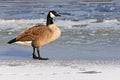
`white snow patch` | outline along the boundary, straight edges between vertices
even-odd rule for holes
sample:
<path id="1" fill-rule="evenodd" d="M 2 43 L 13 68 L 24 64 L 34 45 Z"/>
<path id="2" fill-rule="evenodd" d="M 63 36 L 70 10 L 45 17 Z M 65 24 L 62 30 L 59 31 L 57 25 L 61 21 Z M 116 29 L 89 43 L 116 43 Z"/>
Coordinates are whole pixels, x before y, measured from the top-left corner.
<path id="1" fill-rule="evenodd" d="M 82 80 L 115 80 L 113 79 L 118 80 L 120 79 L 119 73 L 120 75 L 120 68 L 114 66 L 106 65 L 92 65 L 91 63 L 91 66 L 86 64 L 86 65 L 83 66 L 82 64 L 75 66 L 77 65 L 68 66 L 48 65 L 50 64 L 46 65 L 41 65 L 44 63 L 37 65 L 32 64 L 20 66 L 4 66 L 6 65 L 0 66 L 0 80 L 79 80 L 77 79 Z"/>

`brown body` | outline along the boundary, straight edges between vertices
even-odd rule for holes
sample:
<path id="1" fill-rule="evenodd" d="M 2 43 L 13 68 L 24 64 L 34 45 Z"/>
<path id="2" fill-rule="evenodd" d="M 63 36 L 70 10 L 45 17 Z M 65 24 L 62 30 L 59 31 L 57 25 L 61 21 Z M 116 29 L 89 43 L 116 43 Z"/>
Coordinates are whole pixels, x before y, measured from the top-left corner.
<path id="1" fill-rule="evenodd" d="M 55 40 L 60 37 L 61 33 L 60 29 L 54 24 L 50 24 L 52 25 L 48 25 L 47 27 L 43 25 L 38 25 L 31 28 L 20 34 L 16 37 L 16 43 L 26 45 L 28 45 L 26 44 L 27 42 L 28 41 L 32 41 L 28 44 L 30 45 L 31 45 L 36 48 L 38 48 L 46 44 L 50 43 L 50 42 Z"/>

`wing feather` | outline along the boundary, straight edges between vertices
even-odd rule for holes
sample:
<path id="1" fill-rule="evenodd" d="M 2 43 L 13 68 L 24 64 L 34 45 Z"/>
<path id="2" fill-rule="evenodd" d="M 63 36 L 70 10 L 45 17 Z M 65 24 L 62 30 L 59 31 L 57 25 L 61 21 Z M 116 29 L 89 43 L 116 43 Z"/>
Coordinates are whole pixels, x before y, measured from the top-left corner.
<path id="1" fill-rule="evenodd" d="M 50 34 L 52 31 L 47 27 L 42 25 L 40 26 L 35 26 L 31 28 L 30 28 L 17 36 L 16 40 L 19 41 L 32 41 L 39 38 L 44 38 L 44 36 L 46 36 Z"/>

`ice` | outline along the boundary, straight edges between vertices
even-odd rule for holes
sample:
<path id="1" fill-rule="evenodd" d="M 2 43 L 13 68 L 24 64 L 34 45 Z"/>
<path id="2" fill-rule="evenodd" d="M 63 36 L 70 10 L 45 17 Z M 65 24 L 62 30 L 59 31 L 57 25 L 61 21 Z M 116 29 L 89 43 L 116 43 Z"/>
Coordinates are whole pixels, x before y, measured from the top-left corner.
<path id="1" fill-rule="evenodd" d="M 43 23 L 44 25 L 44 20 L 43 19 L 39 20 L 35 19 L 37 20 L 27 20 L 23 19 L 19 20 L 5 20 L 1 19 L 0 22 L 1 22 L 0 25 L 1 25 L 0 29 L 6 30 L 9 29 L 14 29 L 12 30 L 16 29 L 14 30 L 20 30 L 21 28 L 25 28 L 30 27 L 38 23 Z"/>
<path id="2" fill-rule="evenodd" d="M 86 28 L 89 29 L 98 29 L 96 28 L 100 29 L 105 28 L 110 28 L 108 27 L 113 28 L 119 28 L 120 26 L 120 21 L 116 20 L 117 19 L 111 20 L 103 20 L 103 22 L 97 22 L 97 20 L 95 19 L 89 19 L 85 20 L 81 21 L 82 20 L 78 21 L 64 20 L 55 20 L 55 24 L 57 24 L 60 28 L 67 29 L 72 29 L 79 28 L 77 29 L 81 28 L 86 29 Z M 40 24 L 44 24 L 44 25 L 46 24 L 46 20 L 44 19 L 35 19 L 27 20 L 23 19 L 19 20 L 5 20 L 1 19 L 0 22 L 1 22 L 0 25 L 0 29 L 3 30 L 13 31 L 16 30 L 16 31 L 19 30 L 17 31 L 24 29 L 29 28 L 35 25 Z"/>
<path id="3" fill-rule="evenodd" d="M 120 29 L 120 24 L 119 26 L 120 22 L 120 21 L 116 20 L 103 20 L 103 22 L 97 23 L 92 23 L 86 27 L 93 30 L 100 29 Z"/>

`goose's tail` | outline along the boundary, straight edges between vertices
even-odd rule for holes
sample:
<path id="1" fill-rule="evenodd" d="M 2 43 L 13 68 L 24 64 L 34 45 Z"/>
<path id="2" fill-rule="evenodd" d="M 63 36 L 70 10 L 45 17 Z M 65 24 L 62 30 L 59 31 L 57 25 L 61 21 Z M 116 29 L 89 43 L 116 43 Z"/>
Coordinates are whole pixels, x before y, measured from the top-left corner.
<path id="1" fill-rule="evenodd" d="M 12 43 L 16 42 L 16 38 L 13 39 L 8 42 L 8 44 L 12 44 Z"/>

